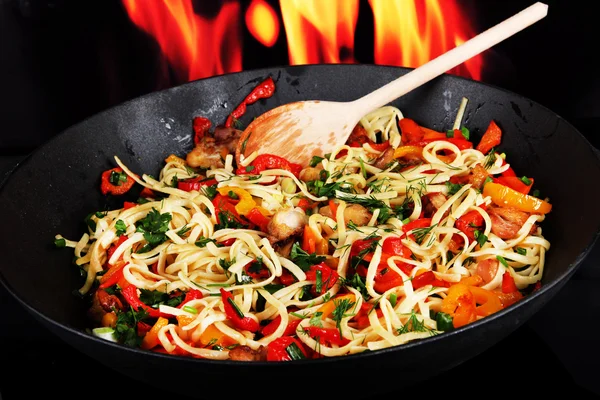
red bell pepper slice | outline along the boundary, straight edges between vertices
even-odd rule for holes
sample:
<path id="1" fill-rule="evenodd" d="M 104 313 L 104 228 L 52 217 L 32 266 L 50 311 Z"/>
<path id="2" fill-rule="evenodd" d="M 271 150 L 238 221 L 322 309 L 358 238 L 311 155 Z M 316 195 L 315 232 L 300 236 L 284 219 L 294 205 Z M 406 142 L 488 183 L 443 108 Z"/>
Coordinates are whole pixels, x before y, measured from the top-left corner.
<path id="1" fill-rule="evenodd" d="M 274 333 L 279 326 L 281 322 L 281 316 L 279 315 L 261 329 L 261 334 L 264 336 L 268 336 Z M 282 336 L 293 336 L 296 332 L 297 327 L 301 321 L 300 317 L 295 319 L 291 320 L 290 319 L 287 325 Z"/>
<path id="2" fill-rule="evenodd" d="M 217 183 L 216 179 L 212 178 L 208 179 L 199 177 L 196 177 L 176 182 L 178 189 L 188 192 L 195 190 L 196 191 L 200 191 L 202 187 L 216 185 Z"/>
<path id="3" fill-rule="evenodd" d="M 260 328 L 260 324 L 254 319 L 250 317 L 246 316 L 242 316 L 243 314 L 235 303 L 232 294 L 220 287 L 220 291 L 222 296 L 225 312 L 227 317 L 233 324 L 237 328 L 243 330 L 247 330 L 251 332 L 257 332 Z"/>
<path id="4" fill-rule="evenodd" d="M 504 293 L 511 293 L 516 292 L 519 290 L 518 289 L 515 282 L 513 277 L 512 276 L 509 271 L 505 271 L 502 277 L 502 283 L 501 285 L 503 294 Z"/>
<path id="5" fill-rule="evenodd" d="M 289 336 L 283 336 L 278 338 L 271 342 L 267 346 L 267 361 L 290 361 L 303 358 L 308 358 L 307 354 L 303 344 L 299 339 Z M 293 353 L 294 357 L 290 356 L 290 351 L 287 349 L 294 344 L 301 352 L 301 354 Z"/>
<path id="6" fill-rule="evenodd" d="M 263 263 L 259 268 L 255 266 L 259 263 L 255 260 L 245 265 L 244 269 L 247 275 L 257 280 L 266 279 L 270 276 L 270 271 Z"/>
<path id="7" fill-rule="evenodd" d="M 350 342 L 347 338 L 342 337 L 339 330 L 335 328 L 326 328 L 315 326 L 309 326 L 304 328 L 304 330 L 309 336 L 315 340 L 320 343 L 328 346 L 333 345 L 344 346 Z"/>
<path id="8" fill-rule="evenodd" d="M 350 251 L 350 257 L 355 257 L 361 254 L 366 256 L 365 251 L 373 246 L 373 242 L 379 241 L 382 237 L 377 236 L 372 238 L 366 239 L 360 239 L 353 242 Z"/>
<path id="9" fill-rule="evenodd" d="M 244 167 L 240 167 L 236 170 L 236 174 L 239 175 L 248 174 L 257 175 L 266 170 L 277 169 L 282 169 L 290 172 L 297 177 L 298 177 L 303 167 L 299 164 L 291 162 L 282 157 L 270 154 L 259 154 L 252 162 L 249 166 Z"/>
<path id="10" fill-rule="evenodd" d="M 481 232 L 484 230 L 484 218 L 478 211 L 473 210 L 464 214 L 457 220 L 455 224 L 456 228 L 463 232 L 471 241 L 475 240 L 475 231 L 477 230 Z"/>
<path id="11" fill-rule="evenodd" d="M 203 294 L 200 290 L 192 288 L 188 290 L 187 290 L 183 301 L 176 307 L 181 309 L 182 308 L 190 301 L 203 298 Z"/>
<path id="12" fill-rule="evenodd" d="M 225 211 L 229 216 L 242 225 L 247 226 L 247 222 L 242 219 L 238 213 L 235 208 L 235 201 L 228 197 L 218 193 L 215 197 L 212 202 L 215 209 L 215 213 L 218 225 L 222 223 L 220 214 Z"/>
<path id="13" fill-rule="evenodd" d="M 502 133 L 501 129 L 497 125 L 493 119 L 488 126 L 479 143 L 475 148 L 484 154 L 487 154 L 491 149 L 497 146 L 501 143 Z"/>
<path id="14" fill-rule="evenodd" d="M 289 286 L 296 282 L 298 282 L 297 281 L 296 277 L 287 270 L 285 269 L 284 268 L 280 277 L 278 277 L 278 281 L 285 286 Z"/>
<path id="15" fill-rule="evenodd" d="M 267 232 L 267 228 L 270 221 L 270 219 L 262 214 L 259 210 L 258 208 L 252 208 L 254 209 L 250 210 L 246 216 L 250 222 L 257 226 L 262 232 Z"/>
<path id="16" fill-rule="evenodd" d="M 126 210 L 136 206 L 137 204 L 133 202 L 125 201 L 123 205 L 123 209 Z"/>
<path id="17" fill-rule="evenodd" d="M 234 121 L 234 119 L 238 119 L 245 114 L 248 105 L 252 104 L 261 99 L 269 98 L 274 94 L 275 88 L 275 84 L 272 78 L 269 76 L 255 87 L 245 98 L 233 111 L 228 117 L 225 123 L 225 127 L 231 127 Z"/>
<path id="18" fill-rule="evenodd" d="M 415 276 L 412 280 L 412 285 L 414 290 L 416 290 L 427 285 L 430 285 L 438 287 L 449 287 L 451 284 L 442 280 L 438 279 L 432 271 L 427 271 Z"/>
<path id="19" fill-rule="evenodd" d="M 398 122 L 402 137 L 402 143 L 405 144 L 418 142 L 422 140 L 424 136 L 424 133 L 420 126 L 413 120 L 409 118 L 401 118 Z"/>
<path id="20" fill-rule="evenodd" d="M 122 195 L 128 192 L 133 186 L 135 182 L 129 175 L 123 173 L 123 169 L 119 167 L 114 167 L 116 168 L 109 169 L 103 172 L 101 176 L 101 184 L 100 189 L 103 194 Z M 118 184 L 113 184 L 111 181 L 111 174 L 122 174 L 119 176 L 124 176 L 126 177 L 125 181 L 119 180 Z"/>
<path id="21" fill-rule="evenodd" d="M 170 318 L 171 316 L 163 313 L 158 310 L 151 307 L 142 302 L 139 298 L 137 291 L 138 288 L 134 285 L 129 285 L 121 289 L 121 293 L 130 306 L 136 311 L 139 311 L 140 308 L 144 309 L 150 317 L 157 318 L 162 316 L 163 317 Z"/>
<path id="22" fill-rule="evenodd" d="M 318 264 L 317 264 L 310 267 L 309 271 L 306 272 L 306 279 L 310 281 L 315 281 L 315 284 L 311 288 L 311 293 L 316 296 L 321 295 L 325 293 L 335 285 L 339 278 L 337 271 L 333 270 L 323 262 Z M 320 274 L 320 283 L 317 278 Z M 320 286 L 320 291 L 319 289 L 317 286 Z"/>
<path id="23" fill-rule="evenodd" d="M 211 121 L 204 117 L 195 117 L 193 120 L 194 142 L 197 145 L 206 135 L 208 133 L 211 126 Z"/>
<path id="24" fill-rule="evenodd" d="M 126 264 L 125 262 L 121 262 L 107 271 L 107 273 L 101 278 L 101 282 L 98 287 L 101 289 L 105 289 L 114 285 L 118 283 L 123 277 L 123 269 Z M 110 276 L 106 275 L 110 273 Z"/>
<path id="25" fill-rule="evenodd" d="M 412 230 L 430 227 L 431 223 L 431 218 L 419 218 L 406 224 L 402 226 L 402 230 L 404 234 Z M 415 240 L 415 236 L 411 233 L 408 237 L 412 239 L 413 240 Z"/>

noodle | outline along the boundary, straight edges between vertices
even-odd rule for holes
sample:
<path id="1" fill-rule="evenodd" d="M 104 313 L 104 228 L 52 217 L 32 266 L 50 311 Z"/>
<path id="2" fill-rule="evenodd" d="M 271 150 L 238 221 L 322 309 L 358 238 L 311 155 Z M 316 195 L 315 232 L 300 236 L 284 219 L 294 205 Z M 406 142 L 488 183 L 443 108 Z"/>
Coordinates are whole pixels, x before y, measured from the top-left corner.
<path id="1" fill-rule="evenodd" d="M 236 167 L 232 154 L 227 155 L 220 166 L 192 169 L 185 160 L 173 155 L 167 158 L 157 180 L 146 174 L 139 176 L 115 156 L 116 185 L 130 179 L 143 190 L 137 203 L 125 201 L 122 208 L 88 216 L 88 230 L 76 241 L 56 235 L 56 240 L 73 250 L 77 264 L 87 276 L 79 292 L 92 298 L 90 313 L 94 326 L 114 327 L 114 341 L 154 351 L 211 359 L 264 360 L 292 360 L 308 357 L 334 357 L 397 346 L 464 326 L 512 305 L 540 284 L 550 243 L 543 237 L 541 225 L 548 211 L 524 210 L 498 203 L 502 193 L 488 189 L 508 184 L 500 179 L 512 171 L 505 155 L 468 146 L 469 138 L 461 136 L 461 118 L 467 103 L 465 98 L 451 137 L 422 127 L 409 134 L 408 121 L 396 107 L 385 106 L 363 117 L 347 143 L 330 154 L 296 170 L 291 163 L 259 169 L 261 154 L 251 154 Z M 517 192 L 544 205 L 548 202 L 531 195 L 525 178 L 526 191 Z M 142 321 L 147 327 L 144 331 L 130 321 Z"/>

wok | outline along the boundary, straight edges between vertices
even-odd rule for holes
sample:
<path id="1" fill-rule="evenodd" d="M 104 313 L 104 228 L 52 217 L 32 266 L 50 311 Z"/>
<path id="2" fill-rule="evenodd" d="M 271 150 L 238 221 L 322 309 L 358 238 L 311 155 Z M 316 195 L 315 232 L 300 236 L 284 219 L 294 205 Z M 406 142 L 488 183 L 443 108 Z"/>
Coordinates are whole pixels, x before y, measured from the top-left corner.
<path id="1" fill-rule="evenodd" d="M 349 384 L 358 370 L 362 376 L 375 376 L 393 370 L 395 385 L 412 385 L 458 365 L 487 349 L 511 333 L 545 305 L 572 276 L 595 242 L 600 228 L 599 186 L 600 164 L 591 145 L 572 125 L 545 107 L 517 94 L 489 85 L 446 74 L 393 102 L 407 116 L 426 126 L 443 131 L 452 126 L 461 97 L 468 97 L 469 104 L 464 120 L 476 143 L 491 120 L 496 120 L 505 133 L 499 150 L 506 153 L 516 172 L 535 178 L 535 186 L 551 199 L 554 208 L 542 225 L 544 234 L 552 245 L 548 253 L 541 289 L 511 307 L 460 329 L 397 347 L 336 358 L 280 363 L 199 360 L 153 353 L 126 347 L 96 338 L 87 333 L 86 303 L 72 293 L 83 282 L 78 270 L 73 264 L 71 251 L 54 249 L 53 236 L 58 233 L 70 238 L 79 238 L 83 231 L 83 220 L 90 212 L 116 206 L 99 192 L 100 172 L 115 166 L 112 156 L 117 155 L 135 172 L 157 175 L 169 153 L 183 155 L 192 149 L 192 117 L 206 116 L 215 124 L 220 123 L 257 83 L 270 75 L 276 82 L 276 95 L 249 107 L 242 123 L 282 103 L 307 99 L 351 101 L 409 71 L 405 68 L 366 65 L 310 65 L 255 70 L 203 79 L 135 99 L 93 116 L 59 134 L 25 159 L 3 183 L 0 189 L 0 218 L 5 226 L 4 245 L 7 250 L 0 268 L 0 279 L 9 292 L 42 324 L 59 337 L 83 353 L 130 377 L 159 387 L 161 383 L 184 395 L 207 397 L 213 393 L 246 394 L 248 383 L 291 395 L 306 386 L 312 393 L 363 396 L 391 390 L 384 385 Z M 344 379 L 345 384 L 330 384 L 337 378 Z M 313 379 L 323 374 L 328 379 Z M 183 380 L 174 385 L 172 379 Z"/>

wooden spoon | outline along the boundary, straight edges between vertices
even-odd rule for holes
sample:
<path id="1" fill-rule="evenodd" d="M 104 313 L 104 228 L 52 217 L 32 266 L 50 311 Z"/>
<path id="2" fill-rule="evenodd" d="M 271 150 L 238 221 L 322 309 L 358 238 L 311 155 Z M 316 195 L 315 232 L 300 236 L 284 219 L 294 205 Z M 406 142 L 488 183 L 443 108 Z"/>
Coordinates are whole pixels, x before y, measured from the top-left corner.
<path id="1" fill-rule="evenodd" d="M 445 53 L 374 91 L 356 100 L 348 102 L 321 101 L 317 100 L 295 102 L 279 106 L 261 115 L 251 122 L 242 134 L 236 149 L 236 162 L 256 151 L 260 154 L 274 154 L 285 158 L 289 161 L 306 166 L 313 156 L 326 154 L 345 143 L 351 132 L 361 118 L 370 112 L 385 105 L 491 47 L 543 18 L 547 15 L 548 5 L 538 2 Z"/>

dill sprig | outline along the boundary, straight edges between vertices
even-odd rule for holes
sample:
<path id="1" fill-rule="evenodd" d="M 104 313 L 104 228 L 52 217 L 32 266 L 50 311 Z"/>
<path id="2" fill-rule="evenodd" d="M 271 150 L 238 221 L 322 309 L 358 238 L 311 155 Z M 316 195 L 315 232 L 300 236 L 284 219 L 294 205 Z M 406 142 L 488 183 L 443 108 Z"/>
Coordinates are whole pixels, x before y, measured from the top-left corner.
<path id="1" fill-rule="evenodd" d="M 422 244 L 422 243 L 425 238 L 437 225 L 438 224 L 434 224 L 428 227 L 418 228 L 417 228 L 412 231 L 413 234 L 415 238 L 415 240 L 418 244 Z M 433 243 L 434 237 L 432 236 L 429 241 L 427 245 L 429 246 Z"/>

